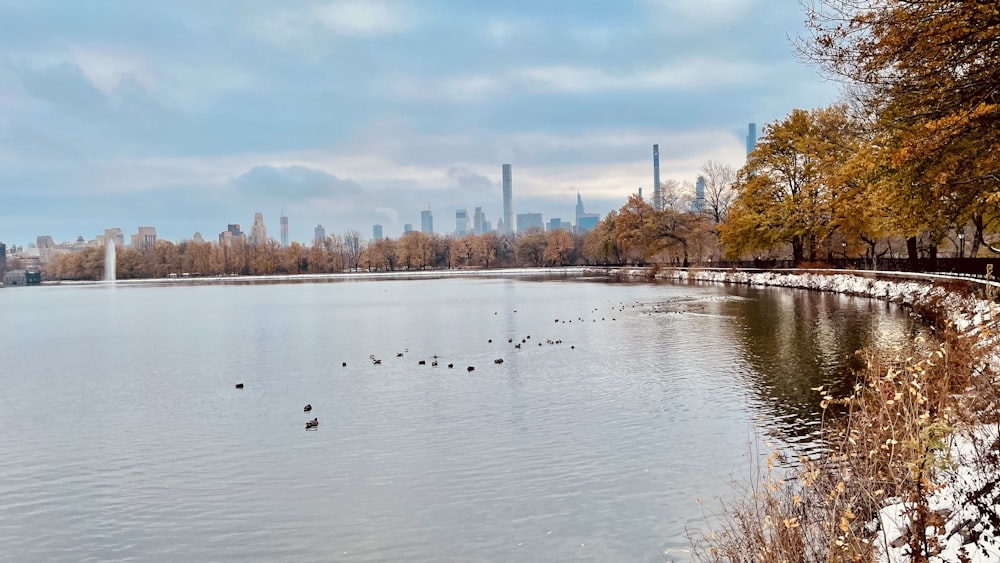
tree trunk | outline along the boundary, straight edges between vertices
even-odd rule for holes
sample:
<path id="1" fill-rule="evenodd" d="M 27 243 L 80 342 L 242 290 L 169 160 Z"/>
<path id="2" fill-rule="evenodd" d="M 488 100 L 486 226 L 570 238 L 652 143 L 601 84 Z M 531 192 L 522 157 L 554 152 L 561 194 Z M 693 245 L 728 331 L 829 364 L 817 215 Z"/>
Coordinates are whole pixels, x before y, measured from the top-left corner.
<path id="1" fill-rule="evenodd" d="M 804 251 L 804 246 L 803 239 L 799 236 L 794 236 L 791 241 L 793 254 L 793 264 L 798 265 L 803 261 Z"/>
<path id="2" fill-rule="evenodd" d="M 915 272 L 918 268 L 919 263 L 918 246 L 918 241 L 916 237 L 910 237 L 906 239 L 906 243 L 908 262 L 911 270 Z"/>

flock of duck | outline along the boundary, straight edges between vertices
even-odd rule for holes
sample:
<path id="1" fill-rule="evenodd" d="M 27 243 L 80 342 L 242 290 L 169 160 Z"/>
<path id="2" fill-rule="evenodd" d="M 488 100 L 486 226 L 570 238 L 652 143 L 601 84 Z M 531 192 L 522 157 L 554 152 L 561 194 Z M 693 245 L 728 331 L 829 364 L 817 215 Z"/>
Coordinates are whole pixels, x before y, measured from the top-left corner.
<path id="1" fill-rule="evenodd" d="M 513 344 L 513 349 L 522 349 L 522 346 L 528 344 L 531 336 L 527 335 L 518 342 L 515 342 L 514 338 L 508 338 L 507 342 Z M 305 422 L 305 430 L 317 430 L 319 424 L 317 416 Z M 374 366 L 382 365 L 382 360 L 373 354 L 368 357 Z M 560 339 L 546 339 L 545 344 L 554 345 L 558 345 L 564 342 Z M 439 355 L 433 355 L 430 364 L 433 367 L 439 367 Z M 404 348 L 404 351 L 395 353 L 397 358 L 402 358 L 409 352 L 409 348 Z M 306 404 L 302 410 L 307 413 L 311 412 L 313 408 L 311 404 Z M 504 359 L 500 357 L 493 360 L 495 365 L 503 365 Z M 235 384 L 235 389 L 245 389 L 245 384 L 242 382 Z M 561 320 L 557 318 L 554 323 L 572 323 L 574 320 Z M 470 373 L 476 370 L 475 366 L 469 365 L 465 369 Z M 427 365 L 427 360 L 421 359 L 416 363 L 419 365 Z M 448 363 L 447 368 L 452 369 L 455 367 L 454 363 Z M 585 320 L 581 317 L 576 320 L 583 322 Z M 543 342 L 538 342 L 538 346 L 543 346 Z M 347 367 L 346 361 L 340 365 Z M 575 350 L 575 345 L 571 345 L 570 348 Z M 615 309 L 624 310 L 624 306 Z M 493 339 L 489 339 L 487 343 L 492 343 Z M 603 316 L 602 321 L 607 320 Z M 611 318 L 613 322 L 617 318 Z M 592 322 L 596 322 L 596 317 Z M 596 307 L 593 311 L 597 311 Z"/>

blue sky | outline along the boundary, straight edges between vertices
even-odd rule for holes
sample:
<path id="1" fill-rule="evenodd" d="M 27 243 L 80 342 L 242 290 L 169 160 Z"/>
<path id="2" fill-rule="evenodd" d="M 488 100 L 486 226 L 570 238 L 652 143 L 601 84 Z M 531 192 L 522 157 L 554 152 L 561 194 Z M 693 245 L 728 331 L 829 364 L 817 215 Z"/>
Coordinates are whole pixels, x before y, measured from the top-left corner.
<path id="1" fill-rule="evenodd" d="M 707 159 L 742 165 L 747 121 L 764 125 L 797 108 L 821 107 L 835 101 L 836 88 L 796 59 L 789 40 L 801 33 L 803 16 L 795 0 L 470 1 L 444 0 L 213 0 L 157 2 L 0 0 L 0 241 L 24 245 L 47 233 L 59 241 L 94 237 L 108 227 L 120 227 L 129 235 L 140 225 L 156 226 L 161 237 L 180 241 L 199 231 L 209 240 L 234 222 L 248 230 L 255 212 L 261 211 L 273 237 L 282 209 L 289 218 L 291 239 L 308 242 L 317 223 L 338 234 L 353 228 L 370 237 L 372 223 L 384 224 L 386 236 L 399 236 L 404 223 L 420 224 L 420 210 L 430 205 L 438 232 L 454 230 L 455 209 L 481 207 L 492 222 L 501 216 L 501 163 L 513 165 L 514 210 L 572 219 L 578 189 L 589 211 L 603 214 L 619 206 L 640 186 L 652 193 L 651 145 L 660 144 L 662 178 L 691 182 Z"/>

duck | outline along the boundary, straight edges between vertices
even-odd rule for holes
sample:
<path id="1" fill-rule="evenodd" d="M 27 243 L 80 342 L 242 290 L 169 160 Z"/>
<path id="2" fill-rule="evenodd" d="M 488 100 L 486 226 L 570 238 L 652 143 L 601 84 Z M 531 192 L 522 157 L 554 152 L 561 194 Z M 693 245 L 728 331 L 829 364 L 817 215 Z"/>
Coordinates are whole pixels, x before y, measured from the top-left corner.
<path id="1" fill-rule="evenodd" d="M 304 407 L 304 412 L 308 412 L 312 410 L 312 408 L 311 404 L 306 404 Z"/>
<path id="2" fill-rule="evenodd" d="M 499 365 L 504 363 L 504 361 L 502 358 L 498 358 L 494 360 L 494 363 Z"/>
<path id="3" fill-rule="evenodd" d="M 347 367 L 347 362 L 342 362 L 342 367 Z"/>
<path id="4" fill-rule="evenodd" d="M 446 366 L 450 369 L 454 367 L 454 364 L 452 363 L 450 363 Z"/>
<path id="5" fill-rule="evenodd" d="M 468 366 L 467 371 L 470 372 L 474 371 L 475 369 L 475 367 L 473 366 Z"/>
<path id="6" fill-rule="evenodd" d="M 319 423 L 318 422 L 318 418 L 314 418 L 313 420 L 309 421 L 306 422 L 305 427 L 306 429 L 317 428 Z"/>
<path id="7" fill-rule="evenodd" d="M 438 361 L 433 361 L 431 365 L 433 367 L 437 367 L 438 365 Z"/>
<path id="8" fill-rule="evenodd" d="M 418 365 L 425 365 L 426 363 L 426 361 L 424 360 L 419 360 L 418 363 Z"/>
<path id="9" fill-rule="evenodd" d="M 244 383 L 237 383 L 235 386 L 236 389 L 243 389 L 244 387 Z"/>

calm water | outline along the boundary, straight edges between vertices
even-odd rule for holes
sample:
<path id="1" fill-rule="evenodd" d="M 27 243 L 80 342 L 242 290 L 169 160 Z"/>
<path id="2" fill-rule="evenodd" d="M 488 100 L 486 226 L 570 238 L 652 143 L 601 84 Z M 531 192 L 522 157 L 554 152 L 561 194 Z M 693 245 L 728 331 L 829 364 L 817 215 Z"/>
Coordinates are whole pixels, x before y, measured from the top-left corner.
<path id="1" fill-rule="evenodd" d="M 12 288 L 0 290 L 2 361 L 0 376 L 0 561 L 606 561 L 651 562 L 688 559 L 685 529 L 705 529 L 699 497 L 711 508 L 744 475 L 755 434 L 811 448 L 818 396 L 809 388 L 841 380 L 851 352 L 870 342 L 904 340 L 915 329 L 906 314 L 878 302 L 794 290 L 498 279 L 444 279 L 413 281 L 362 281 L 290 285 Z M 303 422 L 317 416 L 319 430 L 306 432 Z"/>

